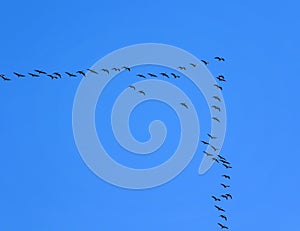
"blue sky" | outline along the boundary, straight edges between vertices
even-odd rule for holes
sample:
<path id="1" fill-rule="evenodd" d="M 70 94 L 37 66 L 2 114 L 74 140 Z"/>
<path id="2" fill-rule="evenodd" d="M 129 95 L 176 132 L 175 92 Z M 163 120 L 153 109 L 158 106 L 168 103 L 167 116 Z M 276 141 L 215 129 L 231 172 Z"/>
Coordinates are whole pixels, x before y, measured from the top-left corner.
<path id="1" fill-rule="evenodd" d="M 224 56 L 227 62 L 208 66 L 213 75 L 224 74 L 228 80 L 223 93 L 226 101 L 228 125 L 226 138 L 222 152 L 232 163 L 230 185 L 234 200 L 220 205 L 228 210 L 228 225 L 231 230 L 291 230 L 296 227 L 299 216 L 299 167 L 298 143 L 299 117 L 298 100 L 300 39 L 298 10 L 300 5 L 297 1 L 195 1 L 84 1 L 80 2 L 64 1 L 12 1 L 1 2 L 0 72 L 10 76 L 13 71 L 25 73 L 37 68 L 49 71 L 75 71 L 92 66 L 96 61 L 110 52 L 122 47 L 138 43 L 151 42 L 165 43 L 182 48 L 200 58 L 210 60 L 216 55 Z M 202 176 L 196 175 L 204 147 L 200 143 L 198 151 L 189 166 L 174 180 L 162 186 L 149 190 L 135 191 L 122 189 L 108 184 L 94 175 L 82 161 L 75 144 L 72 131 L 72 106 L 79 80 L 66 78 L 58 81 L 47 79 L 17 79 L 12 76 L 13 82 L 0 82 L 1 111 L 0 116 L 1 141 L 0 170 L 0 230 L 119 230 L 210 230 L 218 228 L 216 223 L 220 221 L 210 196 L 221 193 L 219 184 L 224 170 L 215 165 L 208 173 Z M 201 139 L 206 139 L 205 135 L 209 129 L 209 122 L 202 121 Z M 145 131 L 137 135 L 141 140 L 148 136 Z M 147 120 L 161 116 L 154 113 Z M 208 119 L 209 115 L 203 115 L 203 120 Z M 177 124 L 175 118 L 169 123 Z M 137 108 L 137 114 L 144 112 Z"/>

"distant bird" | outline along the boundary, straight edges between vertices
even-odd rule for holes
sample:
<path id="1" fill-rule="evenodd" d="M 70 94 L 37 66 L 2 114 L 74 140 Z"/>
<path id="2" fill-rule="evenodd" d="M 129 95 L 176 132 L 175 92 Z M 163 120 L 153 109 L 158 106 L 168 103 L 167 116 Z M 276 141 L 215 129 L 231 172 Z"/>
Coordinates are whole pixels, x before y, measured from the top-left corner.
<path id="1" fill-rule="evenodd" d="M 182 66 L 179 66 L 178 69 L 182 70 L 186 70 L 186 67 Z"/>
<path id="2" fill-rule="evenodd" d="M 212 134 L 206 134 L 208 135 L 210 139 L 216 139 L 217 137 L 210 135 Z"/>
<path id="3" fill-rule="evenodd" d="M 165 73 L 159 73 L 163 76 L 169 78 L 169 76 Z"/>
<path id="4" fill-rule="evenodd" d="M 135 86 L 130 85 L 129 88 L 133 89 L 134 91 L 136 89 Z"/>
<path id="5" fill-rule="evenodd" d="M 80 71 L 75 72 L 85 77 L 86 75 L 84 72 L 79 70 Z"/>
<path id="6" fill-rule="evenodd" d="M 141 90 L 137 92 L 139 92 L 140 93 L 144 95 L 145 95 L 145 92 Z"/>
<path id="7" fill-rule="evenodd" d="M 214 196 L 211 197 L 216 201 L 222 201 L 220 199 Z"/>
<path id="8" fill-rule="evenodd" d="M 204 144 L 207 145 L 209 145 L 209 142 L 204 141 L 200 141 Z"/>
<path id="9" fill-rule="evenodd" d="M 227 229 L 229 228 L 219 223 L 218 224 L 221 228 L 222 229 Z"/>
<path id="10" fill-rule="evenodd" d="M 201 61 L 206 65 L 210 64 L 209 63 L 208 61 L 202 60 Z"/>
<path id="11" fill-rule="evenodd" d="M 39 70 L 33 70 L 39 74 L 48 74 L 46 72 Z"/>
<path id="12" fill-rule="evenodd" d="M 220 107 L 219 107 L 215 105 L 211 106 L 213 108 L 216 110 L 218 110 L 220 112 L 221 111 Z"/>
<path id="13" fill-rule="evenodd" d="M 220 120 L 216 117 L 212 117 L 212 119 L 220 123 Z"/>
<path id="14" fill-rule="evenodd" d="M 224 194 L 229 198 L 232 199 L 232 195 L 230 193 L 226 193 L 228 194 Z"/>
<path id="15" fill-rule="evenodd" d="M 32 73 L 28 73 L 30 76 L 35 77 L 39 77 L 39 75 L 37 74 Z"/>
<path id="16" fill-rule="evenodd" d="M 215 209 L 216 207 L 218 211 L 226 212 L 225 211 L 225 210 L 220 207 L 219 207 L 215 205 Z"/>
<path id="17" fill-rule="evenodd" d="M 187 107 L 186 103 L 183 102 L 179 104 L 181 104 L 181 105 L 188 109 L 188 105 Z"/>
<path id="18" fill-rule="evenodd" d="M 231 166 L 224 164 L 223 165 L 226 169 L 233 168 Z"/>
<path id="19" fill-rule="evenodd" d="M 170 74 L 175 78 L 180 78 L 180 76 L 173 73 Z"/>
<path id="20" fill-rule="evenodd" d="M 211 154 L 205 151 L 202 152 L 204 152 L 206 156 L 213 156 L 213 154 Z"/>
<path id="21" fill-rule="evenodd" d="M 108 74 L 109 74 L 109 70 L 104 68 L 102 69 L 101 70 L 101 71 L 106 72 Z"/>
<path id="22" fill-rule="evenodd" d="M 190 64 L 191 66 L 196 67 L 197 64 L 191 63 Z"/>
<path id="23" fill-rule="evenodd" d="M 0 76 L 4 81 L 10 81 L 11 79 L 4 76 L 6 75 L 2 74 Z"/>
<path id="24" fill-rule="evenodd" d="M 60 78 L 62 77 L 60 73 L 56 72 L 52 73 Z"/>
<path id="25" fill-rule="evenodd" d="M 221 159 L 226 160 L 225 158 L 220 155 L 216 155 Z"/>
<path id="26" fill-rule="evenodd" d="M 86 69 L 92 73 L 97 74 L 98 74 L 98 72 L 92 69 L 88 69 L 90 68 Z"/>
<path id="27" fill-rule="evenodd" d="M 157 77 L 157 75 L 150 73 L 147 74 L 151 77 Z"/>
<path id="28" fill-rule="evenodd" d="M 226 185 L 222 183 L 220 185 L 224 187 L 225 188 L 229 188 L 231 186 L 227 185 Z"/>
<path id="29" fill-rule="evenodd" d="M 64 72 L 70 77 L 78 77 L 76 75 L 68 72 Z"/>
<path id="30" fill-rule="evenodd" d="M 221 82 L 226 82 L 225 78 L 220 77 L 222 76 L 217 76 L 219 77 L 215 77 Z"/>
<path id="31" fill-rule="evenodd" d="M 222 175 L 224 178 L 229 179 L 230 179 L 230 176 L 226 175 Z"/>
<path id="32" fill-rule="evenodd" d="M 111 69 L 114 71 L 118 71 L 119 73 L 120 69 L 119 68 L 115 68 L 115 67 Z"/>
<path id="33" fill-rule="evenodd" d="M 219 148 L 217 148 L 212 145 L 209 146 L 215 151 L 219 150 Z"/>
<path id="34" fill-rule="evenodd" d="M 220 61 L 224 61 L 226 60 L 222 57 L 217 56 L 213 58 L 217 60 Z"/>
<path id="35" fill-rule="evenodd" d="M 211 97 L 219 101 L 220 103 L 221 101 L 221 99 L 217 96 L 215 96 Z"/>
<path id="36" fill-rule="evenodd" d="M 227 221 L 227 217 L 223 215 L 218 216 Z"/>
<path id="37" fill-rule="evenodd" d="M 52 74 L 47 74 L 47 76 L 48 76 L 53 80 L 54 79 L 58 79 L 58 77 L 56 76 L 50 75 Z"/>
<path id="38" fill-rule="evenodd" d="M 227 160 L 220 159 L 221 162 L 225 164 L 230 165 L 230 162 L 225 161 Z"/>
<path id="39" fill-rule="evenodd" d="M 25 77 L 25 75 L 19 73 L 13 72 L 18 78 L 23 77 Z"/>
<path id="40" fill-rule="evenodd" d="M 137 74 L 137 76 L 143 78 L 147 78 L 145 76 L 141 74 Z"/>
<path id="41" fill-rule="evenodd" d="M 212 160 L 218 163 L 220 162 L 216 159 L 218 158 L 212 158 Z"/>
<path id="42" fill-rule="evenodd" d="M 216 84 L 214 84 L 214 86 L 221 90 L 224 89 L 222 87 Z"/>
<path id="43" fill-rule="evenodd" d="M 121 67 L 126 70 L 130 71 L 132 70 L 128 67 L 126 66 Z"/>
<path id="44" fill-rule="evenodd" d="M 228 200 L 228 196 L 226 195 L 221 195 L 221 197 L 226 199 L 227 200 Z"/>

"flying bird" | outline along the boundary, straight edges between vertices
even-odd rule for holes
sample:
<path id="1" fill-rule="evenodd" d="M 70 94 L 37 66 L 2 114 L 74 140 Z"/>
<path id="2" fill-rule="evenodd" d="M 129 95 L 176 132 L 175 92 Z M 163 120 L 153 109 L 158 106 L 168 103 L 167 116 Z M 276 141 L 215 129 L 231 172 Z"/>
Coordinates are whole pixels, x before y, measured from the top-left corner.
<path id="1" fill-rule="evenodd" d="M 215 209 L 216 207 L 218 211 L 226 212 L 225 211 L 225 210 L 220 207 L 219 207 L 215 205 Z"/>
<path id="2" fill-rule="evenodd" d="M 128 87 L 134 90 L 136 89 L 135 86 L 131 85 Z"/>
<path id="3" fill-rule="evenodd" d="M 186 70 L 186 67 L 182 66 L 179 66 L 178 69 L 182 70 Z"/>
<path id="4" fill-rule="evenodd" d="M 6 75 L 2 74 L 0 76 L 4 81 L 10 81 L 11 79 L 4 76 Z"/>
<path id="5" fill-rule="evenodd" d="M 196 67 L 197 64 L 191 63 L 190 64 L 191 66 Z"/>
<path id="6" fill-rule="evenodd" d="M 219 150 L 219 148 L 217 148 L 212 145 L 209 146 L 215 151 Z"/>
<path id="7" fill-rule="evenodd" d="M 25 77 L 25 75 L 19 73 L 13 72 L 18 78 L 23 77 Z"/>
<path id="8" fill-rule="evenodd" d="M 209 63 L 208 61 L 202 60 L 201 61 L 206 65 L 210 64 Z"/>
<path id="9" fill-rule="evenodd" d="M 90 68 L 86 69 L 92 73 L 97 74 L 98 74 L 98 72 L 92 69 L 88 69 Z"/>
<path id="10" fill-rule="evenodd" d="M 211 97 L 217 100 L 217 101 L 221 102 L 221 99 L 217 96 L 215 96 Z"/>
<path id="11" fill-rule="evenodd" d="M 188 105 L 187 107 L 186 103 L 182 102 L 184 103 L 180 103 L 181 105 L 188 109 Z"/>
<path id="12" fill-rule="evenodd" d="M 112 68 L 113 71 L 118 71 L 119 73 L 120 69 L 118 68 Z"/>
<path id="13" fill-rule="evenodd" d="M 39 75 L 37 74 L 32 73 L 28 73 L 30 76 L 35 77 L 39 77 Z"/>
<path id="14" fill-rule="evenodd" d="M 219 160 L 224 164 L 230 165 L 230 163 L 225 160 L 221 159 Z"/>
<path id="15" fill-rule="evenodd" d="M 157 75 L 150 73 L 147 74 L 151 77 L 157 77 Z"/>
<path id="16" fill-rule="evenodd" d="M 223 79 L 221 76 L 217 76 L 219 77 L 215 77 L 221 82 L 226 82 L 226 81 L 223 76 Z"/>
<path id="17" fill-rule="evenodd" d="M 180 78 L 180 76 L 173 73 L 170 74 L 175 78 Z"/>
<path id="18" fill-rule="evenodd" d="M 137 76 L 143 78 L 147 78 L 145 76 L 141 74 L 137 74 Z"/>
<path id="19" fill-rule="evenodd" d="M 230 176 L 226 175 L 222 175 L 224 178 L 229 179 L 230 179 Z"/>
<path id="20" fill-rule="evenodd" d="M 169 78 L 169 76 L 165 73 L 159 73 L 163 76 Z"/>
<path id="21" fill-rule="evenodd" d="M 109 74 L 109 70 L 104 68 L 100 70 L 102 70 L 102 71 L 107 73 L 108 74 Z"/>
<path id="22" fill-rule="evenodd" d="M 217 162 L 218 163 L 220 162 L 216 159 L 218 158 L 213 157 L 215 158 L 212 158 L 212 160 Z"/>
<path id="23" fill-rule="evenodd" d="M 216 117 L 212 117 L 212 119 L 220 123 L 220 120 Z"/>
<path id="24" fill-rule="evenodd" d="M 122 68 L 129 71 L 131 70 L 129 67 L 125 66 L 122 67 Z"/>
<path id="25" fill-rule="evenodd" d="M 211 197 L 216 201 L 222 201 L 220 199 L 214 196 Z"/>
<path id="26" fill-rule="evenodd" d="M 228 194 L 224 194 L 229 198 L 232 199 L 232 195 L 230 193 L 226 193 Z"/>
<path id="27" fill-rule="evenodd" d="M 79 70 L 80 71 L 75 72 L 85 77 L 86 75 L 84 72 Z"/>
<path id="28" fill-rule="evenodd" d="M 222 57 L 217 56 L 213 58 L 217 60 L 220 61 L 224 61 L 226 60 Z"/>
<path id="29" fill-rule="evenodd" d="M 39 74 L 48 74 L 46 72 L 39 70 L 33 70 Z"/>
<path id="30" fill-rule="evenodd" d="M 52 74 L 47 74 L 47 76 L 48 76 L 53 80 L 54 79 L 58 79 L 58 77 L 56 76 L 50 75 Z"/>
<path id="31" fill-rule="evenodd" d="M 220 185 L 224 187 L 225 188 L 229 188 L 231 186 L 227 185 L 226 185 L 222 183 Z"/>
<path id="32" fill-rule="evenodd" d="M 213 108 L 216 110 L 218 110 L 220 112 L 221 111 L 220 107 L 219 107 L 215 105 L 211 106 Z"/>
<path id="33" fill-rule="evenodd" d="M 202 152 L 204 152 L 206 156 L 213 156 L 213 154 L 211 154 L 205 151 Z"/>
<path id="34" fill-rule="evenodd" d="M 64 72 L 70 77 L 76 77 L 76 75 L 68 72 Z"/>
<path id="35" fill-rule="evenodd" d="M 217 137 L 210 135 L 212 134 L 206 134 L 208 135 L 210 139 L 216 139 Z"/>
<path id="36" fill-rule="evenodd" d="M 200 141 L 204 144 L 207 145 L 209 145 L 209 142 L 204 141 Z"/>
<path id="37" fill-rule="evenodd" d="M 145 95 L 145 92 L 141 90 L 138 92 L 142 94 Z"/>
<path id="38" fill-rule="evenodd" d="M 222 87 L 216 84 L 214 84 L 214 86 L 221 90 L 224 89 Z"/>
<path id="39" fill-rule="evenodd" d="M 226 169 L 233 168 L 231 166 L 224 164 L 223 165 Z"/>
<path id="40" fill-rule="evenodd" d="M 221 228 L 222 229 L 227 229 L 229 228 L 219 223 L 218 224 Z"/>
<path id="41" fill-rule="evenodd" d="M 228 196 L 226 195 L 221 195 L 221 197 L 226 199 L 227 200 L 228 200 Z"/>
<path id="42" fill-rule="evenodd" d="M 226 160 L 225 158 L 220 155 L 216 155 L 221 159 Z"/>
<path id="43" fill-rule="evenodd" d="M 227 221 L 227 217 L 223 215 L 218 216 Z"/>
<path id="44" fill-rule="evenodd" d="M 60 78 L 62 77 L 60 73 L 56 72 L 52 73 Z"/>

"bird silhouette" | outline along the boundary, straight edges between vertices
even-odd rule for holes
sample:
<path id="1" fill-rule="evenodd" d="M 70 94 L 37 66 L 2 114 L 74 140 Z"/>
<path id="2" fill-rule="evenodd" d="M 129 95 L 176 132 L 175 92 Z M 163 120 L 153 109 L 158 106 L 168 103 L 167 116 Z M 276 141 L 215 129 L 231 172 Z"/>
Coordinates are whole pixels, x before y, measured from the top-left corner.
<path id="1" fill-rule="evenodd" d="M 86 75 L 84 72 L 79 70 L 80 71 L 75 72 L 85 77 Z"/>
<path id="2" fill-rule="evenodd" d="M 189 108 L 186 104 L 186 103 L 183 102 L 179 104 L 181 104 L 181 105 L 188 109 Z"/>
<path id="3" fill-rule="evenodd" d="M 228 165 L 224 164 L 222 165 L 227 169 L 231 169 L 232 167 Z"/>
<path id="4" fill-rule="evenodd" d="M 104 68 L 102 69 L 101 70 L 101 71 L 106 72 L 108 74 L 109 74 L 109 70 Z"/>
<path id="5" fill-rule="evenodd" d="M 140 93 L 144 95 L 145 95 L 145 92 L 141 90 L 137 92 L 139 92 Z"/>
<path id="6" fill-rule="evenodd" d="M 220 162 L 216 159 L 218 158 L 213 157 L 212 160 L 218 163 Z"/>
<path id="7" fill-rule="evenodd" d="M 11 79 L 4 76 L 6 75 L 2 74 L 0 76 L 4 81 L 10 81 Z"/>
<path id="8" fill-rule="evenodd" d="M 224 89 L 222 87 L 217 84 L 214 84 L 214 86 L 221 90 Z"/>
<path id="9" fill-rule="evenodd" d="M 218 216 L 227 221 L 227 217 L 223 215 Z"/>
<path id="10" fill-rule="evenodd" d="M 226 175 L 222 175 L 224 178 L 229 179 L 230 179 L 230 176 Z"/>
<path id="11" fill-rule="evenodd" d="M 60 73 L 56 72 L 52 73 L 60 78 L 62 77 Z"/>
<path id="12" fill-rule="evenodd" d="M 227 160 L 220 159 L 220 161 L 224 164 L 230 165 L 230 162 L 226 161 Z"/>
<path id="13" fill-rule="evenodd" d="M 186 67 L 182 66 L 179 66 L 178 69 L 182 70 L 186 70 Z"/>
<path id="14" fill-rule="evenodd" d="M 141 74 L 137 74 L 137 76 L 143 78 L 147 78 L 145 76 Z"/>
<path id="15" fill-rule="evenodd" d="M 12 73 L 15 74 L 19 79 L 21 77 L 25 77 L 25 75 L 15 72 Z"/>
<path id="16" fill-rule="evenodd" d="M 130 71 L 132 70 L 128 67 L 126 66 L 121 67 L 126 70 Z"/>
<path id="17" fill-rule="evenodd" d="M 58 77 L 56 76 L 50 75 L 52 74 L 47 74 L 47 76 L 48 76 L 53 80 L 54 79 L 58 79 Z"/>
<path id="18" fill-rule="evenodd" d="M 226 199 L 227 201 L 228 199 L 228 197 L 224 194 L 225 195 L 221 195 L 221 197 Z"/>
<path id="19" fill-rule="evenodd" d="M 215 209 L 216 207 L 218 211 L 226 212 L 225 211 L 224 209 L 220 207 L 215 205 Z"/>
<path id="20" fill-rule="evenodd" d="M 90 68 L 86 69 L 92 73 L 96 74 L 100 74 L 98 72 L 92 69 L 88 69 Z"/>
<path id="21" fill-rule="evenodd" d="M 150 73 L 147 74 L 151 77 L 157 77 L 157 75 Z"/>
<path id="22" fill-rule="evenodd" d="M 135 86 L 131 85 L 128 87 L 134 90 L 136 89 Z"/>
<path id="23" fill-rule="evenodd" d="M 229 198 L 232 199 L 232 195 L 230 193 L 226 193 L 228 194 L 224 194 Z"/>
<path id="24" fill-rule="evenodd" d="M 169 76 L 165 73 L 161 72 L 163 73 L 159 73 L 163 76 L 169 78 Z"/>
<path id="25" fill-rule="evenodd" d="M 193 67 L 196 67 L 197 64 L 191 63 L 189 64 Z"/>
<path id="26" fill-rule="evenodd" d="M 209 145 L 209 142 L 204 141 L 200 141 L 204 144 L 207 145 Z"/>
<path id="27" fill-rule="evenodd" d="M 218 224 L 221 228 L 222 229 L 227 229 L 229 228 L 219 223 Z"/>
<path id="28" fill-rule="evenodd" d="M 170 74 L 175 78 L 180 78 L 180 76 L 173 73 Z"/>
<path id="29" fill-rule="evenodd" d="M 37 72 L 39 74 L 45 74 L 46 76 L 47 73 L 43 71 L 37 69 L 33 71 Z"/>
<path id="30" fill-rule="evenodd" d="M 225 158 L 220 155 L 216 155 L 221 159 L 226 160 Z"/>
<path id="31" fill-rule="evenodd" d="M 211 197 L 216 201 L 220 201 L 222 200 L 214 196 Z"/>
<path id="32" fill-rule="evenodd" d="M 76 75 L 68 72 L 64 72 L 70 77 L 78 77 Z"/>
<path id="33" fill-rule="evenodd" d="M 210 64 L 209 63 L 208 61 L 202 60 L 201 61 L 206 65 Z"/>
<path id="34" fill-rule="evenodd" d="M 216 117 L 212 117 L 212 119 L 220 123 L 220 120 Z"/>
<path id="35" fill-rule="evenodd" d="M 215 151 L 219 150 L 219 148 L 217 148 L 212 145 L 209 146 Z"/>
<path id="36" fill-rule="evenodd" d="M 119 73 L 120 69 L 119 68 L 115 68 L 115 67 L 111 69 L 114 71 L 118 71 Z"/>
<path id="37" fill-rule="evenodd" d="M 213 58 L 217 60 L 220 61 L 224 61 L 226 60 L 222 57 L 217 56 Z"/>
<path id="38" fill-rule="evenodd" d="M 39 75 L 37 74 L 32 73 L 28 73 L 30 76 L 35 77 L 39 77 Z"/>
<path id="39" fill-rule="evenodd" d="M 206 156 L 212 156 L 214 155 L 205 151 L 202 152 L 204 152 Z"/>
<path id="40" fill-rule="evenodd" d="M 221 75 L 217 77 L 216 78 L 221 82 L 226 82 L 225 78 Z"/>
<path id="41" fill-rule="evenodd" d="M 212 134 L 206 134 L 208 135 L 210 139 L 216 139 L 217 137 L 210 135 Z"/>
<path id="42" fill-rule="evenodd" d="M 216 110 L 218 110 L 220 112 L 221 111 L 220 107 L 219 107 L 215 105 L 211 106 L 213 108 Z"/>
<path id="43" fill-rule="evenodd" d="M 211 97 L 217 100 L 217 101 L 221 102 L 221 99 L 217 96 L 215 96 Z"/>
<path id="44" fill-rule="evenodd" d="M 231 186 L 227 185 L 226 185 L 222 183 L 220 185 L 224 187 L 225 188 L 229 188 Z"/>

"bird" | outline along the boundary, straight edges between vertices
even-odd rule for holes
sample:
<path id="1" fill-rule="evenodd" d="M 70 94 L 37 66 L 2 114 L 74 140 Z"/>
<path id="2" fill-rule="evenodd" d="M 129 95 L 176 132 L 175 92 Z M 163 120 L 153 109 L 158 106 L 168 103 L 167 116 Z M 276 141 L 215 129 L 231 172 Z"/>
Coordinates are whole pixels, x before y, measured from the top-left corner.
<path id="1" fill-rule="evenodd" d="M 231 166 L 224 164 L 223 165 L 226 169 L 233 168 Z"/>
<path id="2" fill-rule="evenodd" d="M 212 119 L 220 123 L 220 120 L 216 117 L 212 117 Z"/>
<path id="3" fill-rule="evenodd" d="M 98 74 L 98 72 L 92 69 L 90 69 L 88 68 L 87 70 L 95 74 Z"/>
<path id="4" fill-rule="evenodd" d="M 206 134 L 208 135 L 210 139 L 216 139 L 217 137 L 210 135 L 212 134 Z"/>
<path id="5" fill-rule="evenodd" d="M 180 76 L 173 73 L 170 74 L 175 78 L 180 78 Z"/>
<path id="6" fill-rule="evenodd" d="M 217 96 L 215 96 L 211 97 L 217 100 L 217 101 L 221 102 L 221 99 Z"/>
<path id="7" fill-rule="evenodd" d="M 217 56 L 213 58 L 217 60 L 220 61 L 224 61 L 226 60 L 222 57 Z"/>
<path id="8" fill-rule="evenodd" d="M 62 77 L 60 73 L 56 72 L 52 73 L 60 78 Z"/>
<path id="9" fill-rule="evenodd" d="M 84 72 L 79 70 L 80 71 L 75 72 L 85 77 L 86 75 Z"/>
<path id="10" fill-rule="evenodd" d="M 169 78 L 169 76 L 165 73 L 161 72 L 163 73 L 159 73 L 163 76 Z"/>
<path id="11" fill-rule="evenodd" d="M 196 67 L 197 64 L 191 63 L 190 64 L 191 66 Z"/>
<path id="12" fill-rule="evenodd" d="M 213 156 L 213 154 L 211 154 L 205 151 L 202 152 L 204 152 L 206 156 Z"/>
<path id="13" fill-rule="evenodd" d="M 64 72 L 70 77 L 76 77 L 76 75 L 68 72 Z"/>
<path id="14" fill-rule="evenodd" d="M 218 224 L 221 228 L 222 229 L 227 229 L 229 228 L 219 223 Z"/>
<path id="15" fill-rule="evenodd" d="M 58 77 L 56 76 L 50 75 L 52 74 L 47 74 L 47 76 L 48 76 L 53 80 L 54 79 L 58 79 Z"/>
<path id="16" fill-rule="evenodd" d="M 186 67 L 182 66 L 179 66 L 178 69 L 182 70 L 186 70 Z"/>
<path id="17" fill-rule="evenodd" d="M 121 70 L 118 68 L 114 68 L 116 67 L 112 68 L 112 70 L 120 72 L 119 71 Z"/>
<path id="18" fill-rule="evenodd" d="M 217 148 L 212 145 L 209 146 L 215 151 L 219 150 L 219 148 Z"/>
<path id="19" fill-rule="evenodd" d="M 101 70 L 101 71 L 106 72 L 108 74 L 109 74 L 109 70 L 104 68 L 102 69 Z"/>
<path id="20" fill-rule="evenodd" d="M 229 188 L 231 186 L 227 185 L 226 185 L 222 183 L 220 185 L 224 187 L 225 188 Z"/>
<path id="21" fill-rule="evenodd" d="M 226 82 L 226 81 L 223 76 L 223 79 L 221 76 L 217 76 L 219 77 L 215 77 L 221 82 Z"/>
<path id="22" fill-rule="evenodd" d="M 23 77 L 25 77 L 25 75 L 19 73 L 13 72 L 18 78 Z"/>
<path id="23" fill-rule="evenodd" d="M 221 90 L 224 89 L 222 87 L 216 84 L 214 84 L 214 86 Z"/>
<path id="24" fill-rule="evenodd" d="M 157 75 L 150 73 L 146 73 L 151 77 L 157 77 Z"/>
<path id="25" fill-rule="evenodd" d="M 0 76 L 4 81 L 10 81 L 11 79 L 4 76 L 6 75 L 2 74 Z"/>
<path id="26" fill-rule="evenodd" d="M 220 155 L 216 155 L 221 159 L 226 160 L 225 158 Z"/>
<path id="27" fill-rule="evenodd" d="M 228 196 L 226 195 L 221 195 L 221 197 L 226 199 L 227 200 L 228 200 Z"/>
<path id="28" fill-rule="evenodd" d="M 35 77 L 39 77 L 39 75 L 37 74 L 32 73 L 28 73 L 30 76 Z"/>
<path id="29" fill-rule="evenodd" d="M 216 201 L 222 201 L 220 199 L 214 196 L 211 197 Z"/>
<path id="30" fill-rule="evenodd" d="M 181 104 L 181 105 L 188 109 L 188 105 L 187 107 L 186 103 L 183 102 L 179 104 Z"/>
<path id="31" fill-rule="evenodd" d="M 46 72 L 36 69 L 37 70 L 33 70 L 39 74 L 48 74 Z"/>
<path id="32" fill-rule="evenodd" d="M 230 176 L 226 175 L 222 175 L 224 178 L 229 179 L 230 179 Z"/>
<path id="33" fill-rule="evenodd" d="M 138 92 L 142 94 L 145 95 L 145 92 L 141 90 Z"/>
<path id="34" fill-rule="evenodd" d="M 211 107 L 219 111 L 220 112 L 221 111 L 220 107 L 219 107 L 215 105 L 211 106 Z"/>
<path id="35" fill-rule="evenodd" d="M 228 194 L 224 194 L 229 198 L 232 199 L 232 195 L 230 193 L 226 193 Z"/>
<path id="36" fill-rule="evenodd" d="M 215 209 L 216 207 L 218 211 L 226 212 L 225 211 L 225 210 L 220 207 L 219 207 L 215 205 Z"/>
<path id="37" fill-rule="evenodd" d="M 137 76 L 143 78 L 147 78 L 145 76 L 141 74 L 137 74 Z"/>
<path id="38" fill-rule="evenodd" d="M 121 67 L 126 70 L 130 71 L 132 70 L 128 67 L 126 66 Z"/>
<path id="39" fill-rule="evenodd" d="M 230 163 L 225 160 L 221 159 L 219 160 L 224 164 L 230 165 Z"/>
<path id="40" fill-rule="evenodd" d="M 209 142 L 204 141 L 200 141 L 204 144 L 207 145 L 209 145 Z"/>
<path id="41" fill-rule="evenodd" d="M 135 86 L 130 85 L 129 88 L 133 89 L 134 91 L 136 89 Z"/>
<path id="42" fill-rule="evenodd" d="M 218 216 L 227 221 L 227 217 L 223 215 Z"/>
<path id="43" fill-rule="evenodd" d="M 218 163 L 220 162 L 214 157 L 213 156 L 212 160 L 217 162 Z"/>
<path id="44" fill-rule="evenodd" d="M 202 60 L 201 61 L 206 65 L 210 64 L 209 63 L 208 61 Z"/>

